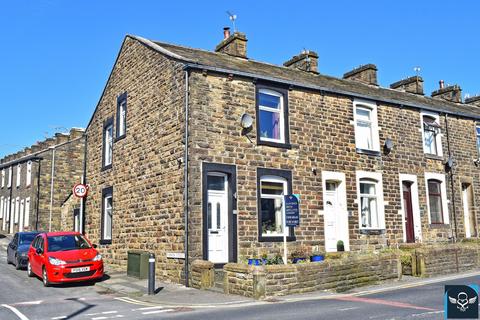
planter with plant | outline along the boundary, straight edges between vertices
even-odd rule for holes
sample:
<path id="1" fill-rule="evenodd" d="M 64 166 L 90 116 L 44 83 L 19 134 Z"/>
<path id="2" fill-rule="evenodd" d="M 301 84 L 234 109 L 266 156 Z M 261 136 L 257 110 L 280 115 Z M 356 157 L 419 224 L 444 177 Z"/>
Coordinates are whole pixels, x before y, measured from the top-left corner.
<path id="1" fill-rule="evenodd" d="M 344 244 L 345 243 L 341 240 L 338 240 L 337 243 L 337 252 L 341 252 L 345 251 Z"/>
<path id="2" fill-rule="evenodd" d="M 325 257 L 325 252 L 321 250 L 318 249 L 318 247 L 314 247 L 316 248 L 313 251 L 311 256 L 310 257 L 310 261 L 313 262 L 319 262 L 324 261 Z"/>
<path id="3" fill-rule="evenodd" d="M 290 255 L 293 263 L 295 264 L 306 260 L 307 254 L 305 248 L 301 247 L 297 247 Z"/>

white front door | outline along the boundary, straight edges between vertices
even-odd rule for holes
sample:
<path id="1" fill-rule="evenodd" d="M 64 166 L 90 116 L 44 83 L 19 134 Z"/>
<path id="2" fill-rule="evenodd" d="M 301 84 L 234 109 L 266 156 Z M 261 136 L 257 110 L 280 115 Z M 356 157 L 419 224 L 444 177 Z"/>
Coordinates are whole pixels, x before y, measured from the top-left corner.
<path id="1" fill-rule="evenodd" d="M 228 183 L 227 176 L 223 174 L 209 174 L 207 178 L 208 194 L 207 204 L 208 248 L 208 260 L 214 263 L 228 263 Z"/>
<path id="2" fill-rule="evenodd" d="M 469 238 L 476 235 L 476 228 L 475 217 L 472 213 L 473 204 L 471 184 L 462 183 L 462 198 L 464 215 L 465 233 L 465 238 Z"/>
<path id="3" fill-rule="evenodd" d="M 345 250 L 348 250 L 348 218 L 343 216 L 347 214 L 340 204 L 339 193 L 339 189 L 340 181 L 327 180 L 325 184 L 324 201 L 324 215 L 325 237 L 325 248 L 327 252 L 337 252 L 337 243 L 340 239 L 344 242 Z"/>

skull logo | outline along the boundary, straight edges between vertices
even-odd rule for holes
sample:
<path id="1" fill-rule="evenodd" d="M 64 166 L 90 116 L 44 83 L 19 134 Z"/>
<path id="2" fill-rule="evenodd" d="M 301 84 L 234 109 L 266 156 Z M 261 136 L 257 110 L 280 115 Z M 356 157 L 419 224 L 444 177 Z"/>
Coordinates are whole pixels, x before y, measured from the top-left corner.
<path id="1" fill-rule="evenodd" d="M 458 309 L 463 312 L 464 312 L 469 308 L 469 304 L 473 304 L 477 302 L 477 297 L 469 298 L 468 299 L 468 295 L 464 292 L 460 292 L 457 297 L 458 298 L 453 298 L 449 296 L 448 296 L 450 303 L 455 304 L 456 304 Z"/>

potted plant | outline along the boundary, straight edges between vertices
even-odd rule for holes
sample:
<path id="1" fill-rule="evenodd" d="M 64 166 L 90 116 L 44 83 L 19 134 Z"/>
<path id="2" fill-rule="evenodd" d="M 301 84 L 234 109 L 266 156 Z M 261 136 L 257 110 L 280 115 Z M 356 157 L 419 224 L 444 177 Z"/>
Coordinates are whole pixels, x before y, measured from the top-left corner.
<path id="1" fill-rule="evenodd" d="M 312 254 L 310 257 L 310 261 L 313 262 L 319 262 L 324 261 L 325 257 L 325 252 L 318 249 L 318 245 L 312 252 Z"/>
<path id="2" fill-rule="evenodd" d="M 345 251 L 344 244 L 345 243 L 341 240 L 338 240 L 337 243 L 337 252 L 341 252 Z"/>
<path id="3" fill-rule="evenodd" d="M 264 252 L 261 257 L 262 264 L 264 264 L 264 265 L 268 264 L 268 256 L 266 252 Z"/>
<path id="4" fill-rule="evenodd" d="M 305 261 L 307 255 L 305 250 L 303 247 L 299 247 L 295 249 L 291 254 L 292 263 L 296 264 L 297 263 L 301 261 Z"/>
<path id="5" fill-rule="evenodd" d="M 253 265 L 257 266 L 262 264 L 262 260 L 258 258 L 257 253 L 258 252 L 254 249 L 252 257 L 248 259 L 248 263 L 249 265 Z"/>

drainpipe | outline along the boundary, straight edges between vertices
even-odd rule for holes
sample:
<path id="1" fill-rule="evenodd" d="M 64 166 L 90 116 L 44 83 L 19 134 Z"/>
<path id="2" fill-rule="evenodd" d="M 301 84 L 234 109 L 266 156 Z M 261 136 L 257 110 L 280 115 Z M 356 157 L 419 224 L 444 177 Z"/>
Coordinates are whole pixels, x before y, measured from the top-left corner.
<path id="1" fill-rule="evenodd" d="M 456 211 L 455 199 L 454 186 L 454 181 L 453 166 L 449 170 L 451 186 L 452 202 L 453 213 L 454 225 L 454 242 L 458 241 L 457 240 L 458 232 L 457 226 Z M 448 116 L 445 112 L 444 118 L 445 116 L 446 133 L 447 139 L 447 143 L 448 155 L 450 159 L 451 157 L 451 152 L 449 136 Z"/>
<path id="2" fill-rule="evenodd" d="M 37 179 L 37 189 L 36 208 L 36 215 L 35 230 L 39 231 L 38 230 L 39 212 L 40 194 L 41 196 L 40 189 L 40 185 L 41 167 L 41 162 L 42 158 L 39 158 L 38 160 Z"/>
<path id="3" fill-rule="evenodd" d="M 13 168 L 12 166 L 12 171 L 9 170 L 9 180 L 11 180 L 10 187 L 10 200 L 8 201 L 9 203 L 9 224 L 8 229 L 9 227 L 9 233 L 13 233 L 14 226 L 14 222 L 12 218 L 12 210 L 13 192 Z M 8 185 L 8 180 L 7 183 Z"/>
<path id="4" fill-rule="evenodd" d="M 188 70 L 185 70 L 185 135 L 184 139 L 185 143 L 184 162 L 184 214 L 185 236 L 184 240 L 185 266 L 185 286 L 189 288 L 189 221 L 188 188 L 188 137 L 189 139 L 188 130 L 188 120 L 189 115 L 188 111 L 189 101 L 189 75 Z"/>
<path id="5" fill-rule="evenodd" d="M 79 229 L 78 231 L 83 234 L 85 234 L 84 222 L 85 212 L 85 205 L 86 197 L 82 197 L 80 203 L 80 208 L 79 225 Z M 81 182 L 82 184 L 86 184 L 86 179 L 87 159 L 87 134 L 85 131 L 84 137 L 85 135 L 84 152 L 83 173 L 81 178 Z"/>
<path id="6" fill-rule="evenodd" d="M 52 220 L 53 200 L 53 190 L 54 186 L 55 160 L 55 155 L 56 149 L 55 147 L 51 147 L 52 151 L 52 158 L 51 175 L 50 194 L 50 203 L 49 222 L 49 232 L 53 231 L 52 230 Z"/>

